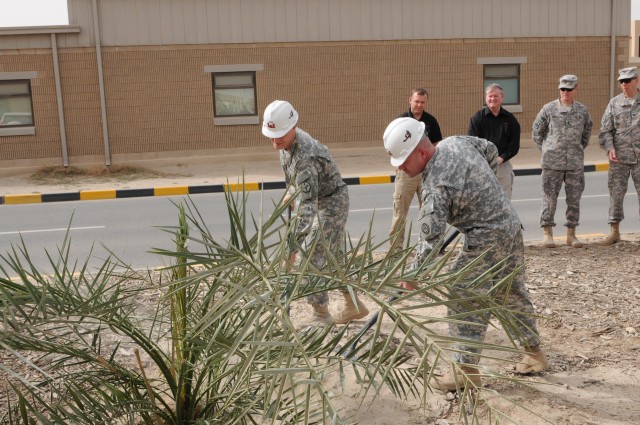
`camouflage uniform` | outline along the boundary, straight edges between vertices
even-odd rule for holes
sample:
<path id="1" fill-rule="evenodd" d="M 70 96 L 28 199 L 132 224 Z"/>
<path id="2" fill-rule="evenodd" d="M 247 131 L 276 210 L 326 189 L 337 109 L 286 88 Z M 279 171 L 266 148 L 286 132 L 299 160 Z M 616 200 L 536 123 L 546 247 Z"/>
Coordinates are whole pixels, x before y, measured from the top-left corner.
<path id="1" fill-rule="evenodd" d="M 571 228 L 578 226 L 580 215 L 580 202 L 585 183 L 584 174 L 584 150 L 588 144 L 592 128 L 592 120 L 586 107 L 575 100 L 571 106 L 563 106 L 558 99 L 544 105 L 534 121 L 532 136 L 535 143 L 542 152 L 542 185 L 543 195 L 540 222 L 541 227 L 555 226 L 554 220 L 559 192 L 564 181 L 567 205 L 565 226 Z"/>
<path id="2" fill-rule="evenodd" d="M 638 161 L 640 157 L 640 95 L 633 99 L 626 99 L 622 93 L 610 100 L 601 121 L 601 127 L 599 137 L 600 145 L 607 153 L 613 146 L 615 150 L 618 162 L 609 162 L 608 181 L 610 200 L 608 223 L 618 223 L 624 219 L 623 204 L 628 185 L 629 176 L 631 175 L 637 192 L 640 196 L 640 165 Z"/>
<path id="3" fill-rule="evenodd" d="M 435 152 L 423 171 L 423 205 L 419 214 L 420 240 L 416 248 L 416 257 L 409 270 L 414 270 L 422 263 L 446 231 L 447 223 L 457 228 L 465 237 L 463 249 L 457 256 L 453 266 L 454 270 L 460 270 L 476 259 L 488 249 L 487 255 L 481 259 L 468 278 L 473 279 L 504 259 L 510 257 L 503 274 L 519 270 L 515 276 L 507 301 L 508 306 L 519 312 L 519 333 L 513 337 L 526 347 L 538 347 L 540 343 L 537 331 L 533 307 L 525 288 L 524 259 L 524 248 L 521 224 L 515 210 L 507 198 L 496 177 L 498 151 L 494 144 L 483 139 L 470 136 L 454 136 L 445 139 L 438 144 Z M 476 341 L 484 341 L 490 315 L 482 314 L 465 318 L 465 324 L 450 323 L 449 328 L 450 335 Z M 452 354 L 455 362 L 477 364 L 480 350 L 473 346 L 455 345 L 454 349 L 465 351 Z M 460 313 L 459 308 L 449 307 L 449 315 Z M 491 283 L 478 289 L 483 292 L 489 291 Z M 460 282 L 459 287 L 464 288 L 468 283 Z"/>
<path id="4" fill-rule="evenodd" d="M 298 128 L 290 151 L 280 150 L 280 160 L 290 192 L 300 189 L 298 197 L 296 246 L 291 248 L 292 252 L 311 253 L 311 263 L 320 269 L 325 263 L 325 248 L 320 240 L 311 251 L 315 236 L 319 228 L 323 230 L 324 239 L 332 248 L 334 252 L 341 247 L 344 240 L 345 228 L 349 210 L 349 200 L 348 189 L 327 147 L 321 144 L 307 133 Z M 328 293 L 322 292 L 308 297 L 308 303 L 324 306 L 328 305 Z"/>

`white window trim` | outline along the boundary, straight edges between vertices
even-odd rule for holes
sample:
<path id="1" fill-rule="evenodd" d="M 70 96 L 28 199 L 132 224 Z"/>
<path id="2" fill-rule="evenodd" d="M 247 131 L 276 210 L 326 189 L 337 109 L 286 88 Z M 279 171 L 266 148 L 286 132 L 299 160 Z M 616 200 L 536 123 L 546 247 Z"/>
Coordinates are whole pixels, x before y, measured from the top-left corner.
<path id="1" fill-rule="evenodd" d="M 485 57 L 483 58 L 478 58 L 477 63 L 482 65 L 505 64 L 520 64 L 527 63 L 527 57 Z"/>
<path id="2" fill-rule="evenodd" d="M 511 64 L 523 64 L 527 63 L 527 57 L 485 57 L 477 59 L 477 64 L 482 65 L 488 65 Z M 524 111 L 521 103 L 516 105 L 503 105 L 503 108 L 508 111 L 514 113 L 520 113 Z"/>
<path id="3" fill-rule="evenodd" d="M 204 72 L 207 73 L 232 72 L 253 72 L 262 71 L 264 68 L 263 64 L 237 64 L 233 65 L 208 65 L 204 66 Z M 261 123 L 259 115 L 253 116 L 231 117 L 213 117 L 213 125 L 234 125 L 257 124 Z"/>
<path id="4" fill-rule="evenodd" d="M 37 78 L 37 71 L 25 71 L 21 72 L 0 72 L 0 80 L 22 80 L 29 79 L 29 80 Z M 35 125 L 30 127 L 8 128 L 0 128 L 0 136 L 12 136 L 31 135 L 35 135 Z"/>

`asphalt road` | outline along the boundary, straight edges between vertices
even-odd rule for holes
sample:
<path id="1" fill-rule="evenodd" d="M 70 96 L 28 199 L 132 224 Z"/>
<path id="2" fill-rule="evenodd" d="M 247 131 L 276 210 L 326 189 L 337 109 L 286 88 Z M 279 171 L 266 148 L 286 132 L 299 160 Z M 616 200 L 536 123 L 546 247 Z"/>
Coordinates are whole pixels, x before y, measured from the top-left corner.
<path id="1" fill-rule="evenodd" d="M 183 197 L 144 197 L 140 198 L 0 206 L 0 252 L 3 256 L 24 241 L 32 261 L 46 273 L 52 271 L 46 252 L 55 259 L 68 227 L 71 241 L 70 258 L 82 263 L 88 257 L 90 266 L 97 266 L 111 252 L 135 268 L 152 268 L 166 264 L 167 260 L 147 252 L 152 248 L 172 248 L 171 235 L 162 231 L 161 227 L 177 225 L 177 209 L 173 202 L 179 202 Z M 388 231 L 392 212 L 391 204 L 393 184 L 350 186 L 351 207 L 347 229 L 351 238 L 356 239 L 371 227 L 378 241 L 385 239 Z M 590 236 L 603 235 L 608 231 L 607 219 L 608 198 L 606 173 L 586 173 L 586 188 L 582 201 L 582 216 L 578 234 Z M 525 227 L 525 241 L 540 240 L 543 235 L 539 227 L 540 195 L 540 176 L 518 176 L 515 181 L 513 202 Z M 229 233 L 224 194 L 202 194 L 191 197 L 212 233 L 223 240 Z M 640 232 L 637 194 L 630 189 L 625 200 L 626 217 L 621 226 L 621 232 Z M 261 200 L 264 211 L 271 212 L 273 203 L 283 195 L 281 190 L 249 193 L 249 205 L 254 214 L 259 214 Z M 558 226 L 556 236 L 564 236 L 563 222 L 565 207 L 562 191 L 556 215 Z M 409 215 L 413 223 L 417 212 L 417 198 Z M 417 238 L 417 233 L 412 231 L 412 239 Z M 0 265 L 7 264 L 0 259 Z"/>

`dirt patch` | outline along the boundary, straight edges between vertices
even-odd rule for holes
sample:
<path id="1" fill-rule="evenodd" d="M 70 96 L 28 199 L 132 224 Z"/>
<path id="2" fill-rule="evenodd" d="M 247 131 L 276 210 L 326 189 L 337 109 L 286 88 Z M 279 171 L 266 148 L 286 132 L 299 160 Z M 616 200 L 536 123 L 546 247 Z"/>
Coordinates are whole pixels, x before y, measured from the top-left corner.
<path id="1" fill-rule="evenodd" d="M 518 403 L 520 407 L 496 395 L 484 393 L 485 399 L 509 415 L 512 421 L 502 418 L 499 423 L 515 423 L 525 425 L 551 424 L 576 425 L 627 425 L 640 423 L 640 234 L 624 234 L 622 242 L 609 247 L 598 246 L 595 240 L 588 240 L 584 248 L 577 249 L 564 246 L 553 249 L 544 249 L 538 244 L 528 244 L 525 249 L 527 284 L 532 300 L 539 315 L 538 326 L 552 368 L 545 373 L 527 378 L 531 386 L 527 388 L 509 381 L 484 379 L 484 387 Z M 432 393 L 423 409 L 415 400 L 399 401 L 384 395 L 372 404 L 366 402 L 362 405 L 353 386 L 343 397 L 345 409 L 353 413 L 357 422 L 372 425 L 384 425 L 394 423 L 451 425 L 463 423 L 458 415 L 461 407 L 454 396 Z M 508 346 L 508 339 L 500 327 L 489 327 L 487 342 Z M 512 364 L 483 358 L 481 365 L 509 376 Z M 488 409 L 480 415 L 479 424 L 496 424 L 496 417 L 490 418 Z M 332 295 L 332 311 L 338 310 L 342 303 Z M 364 319 L 351 325 L 356 333 L 364 323 Z M 438 326 L 438 332 L 446 333 L 446 326 Z M 506 359 L 516 361 L 520 356 L 514 355 Z M 364 300 L 373 313 L 376 308 Z M 338 381 L 332 384 L 337 391 Z"/>
<path id="2" fill-rule="evenodd" d="M 176 174 L 169 174 L 139 166 L 121 165 L 113 165 L 111 166 L 97 166 L 85 168 L 72 166 L 67 167 L 57 166 L 43 167 L 28 177 L 32 183 L 43 185 L 60 184 L 70 184 L 109 181 L 131 181 L 141 179 L 174 177 Z"/>

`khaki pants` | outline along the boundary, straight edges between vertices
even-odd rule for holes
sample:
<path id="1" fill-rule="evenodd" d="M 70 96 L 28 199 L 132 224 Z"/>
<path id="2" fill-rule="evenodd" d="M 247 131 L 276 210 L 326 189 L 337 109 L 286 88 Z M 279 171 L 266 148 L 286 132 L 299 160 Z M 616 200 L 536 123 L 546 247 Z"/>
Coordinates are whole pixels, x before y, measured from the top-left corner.
<path id="1" fill-rule="evenodd" d="M 421 192 L 422 188 L 422 174 L 419 174 L 415 177 L 411 178 L 403 171 L 397 170 L 395 181 L 395 191 L 393 197 L 393 214 L 390 235 L 392 245 L 389 249 L 393 250 L 402 248 L 404 244 L 406 223 L 408 212 L 412 202 L 414 194 L 417 194 L 420 207 L 422 206 Z"/>
<path id="2" fill-rule="evenodd" d="M 497 176 L 498 180 L 506 195 L 510 201 L 512 197 L 512 188 L 514 179 L 514 175 L 513 168 L 509 160 L 499 165 Z"/>

